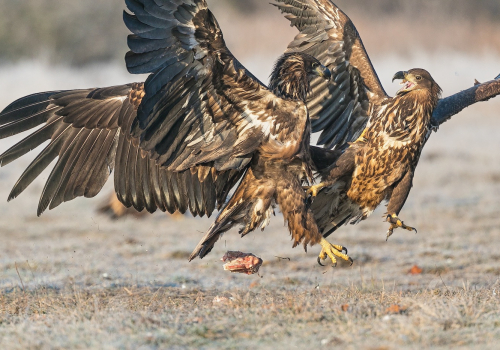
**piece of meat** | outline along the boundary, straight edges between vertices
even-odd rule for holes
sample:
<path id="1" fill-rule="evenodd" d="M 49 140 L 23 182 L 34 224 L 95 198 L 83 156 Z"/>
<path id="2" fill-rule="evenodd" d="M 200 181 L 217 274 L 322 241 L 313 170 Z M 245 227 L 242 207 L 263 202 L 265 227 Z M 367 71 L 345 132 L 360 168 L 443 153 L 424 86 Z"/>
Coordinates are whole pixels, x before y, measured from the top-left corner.
<path id="1" fill-rule="evenodd" d="M 243 273 L 248 274 L 248 275 L 257 273 L 259 269 L 263 262 L 262 259 L 250 253 L 245 253 L 237 251 L 229 251 L 220 259 L 225 263 L 223 266 L 224 270 L 227 270 L 232 272 Z"/>

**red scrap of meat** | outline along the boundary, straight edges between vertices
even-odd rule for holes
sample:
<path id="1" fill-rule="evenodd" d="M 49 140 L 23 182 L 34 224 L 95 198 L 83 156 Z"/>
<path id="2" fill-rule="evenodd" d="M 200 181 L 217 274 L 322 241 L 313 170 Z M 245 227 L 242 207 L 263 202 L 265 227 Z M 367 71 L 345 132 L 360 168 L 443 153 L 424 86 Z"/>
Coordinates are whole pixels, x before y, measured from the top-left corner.
<path id="1" fill-rule="evenodd" d="M 248 274 L 248 275 L 257 273 L 259 269 L 263 262 L 262 259 L 250 253 L 245 253 L 237 251 L 229 251 L 220 259 L 224 262 L 227 262 L 223 266 L 224 270 L 227 270 L 232 272 L 243 273 Z"/>

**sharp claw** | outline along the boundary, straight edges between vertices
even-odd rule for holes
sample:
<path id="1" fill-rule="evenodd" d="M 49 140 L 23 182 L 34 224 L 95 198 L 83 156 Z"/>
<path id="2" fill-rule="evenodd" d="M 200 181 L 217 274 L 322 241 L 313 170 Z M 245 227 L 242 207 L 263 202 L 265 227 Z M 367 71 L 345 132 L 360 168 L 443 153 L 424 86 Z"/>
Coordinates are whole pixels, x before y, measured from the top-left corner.
<path id="1" fill-rule="evenodd" d="M 350 266 L 354 265 L 353 264 L 353 259 L 349 257 Z"/>
<path id="2" fill-rule="evenodd" d="M 337 258 L 340 258 L 344 260 L 349 261 L 352 266 L 353 261 L 347 254 L 348 250 L 345 246 L 332 244 L 327 241 L 323 238 L 322 238 L 320 243 L 322 247 L 321 253 L 318 255 L 317 261 L 320 266 L 325 266 L 320 262 L 328 258 L 332 260 L 332 267 L 337 267 Z"/>
<path id="3" fill-rule="evenodd" d="M 391 226 L 387 232 L 386 242 L 393 233 L 394 228 L 401 228 L 405 229 L 409 231 L 415 231 L 417 234 L 417 230 L 416 228 L 405 225 L 404 222 L 401 221 L 396 214 L 392 214 L 394 215 L 387 215 L 386 220 L 387 221 L 391 224 Z"/>

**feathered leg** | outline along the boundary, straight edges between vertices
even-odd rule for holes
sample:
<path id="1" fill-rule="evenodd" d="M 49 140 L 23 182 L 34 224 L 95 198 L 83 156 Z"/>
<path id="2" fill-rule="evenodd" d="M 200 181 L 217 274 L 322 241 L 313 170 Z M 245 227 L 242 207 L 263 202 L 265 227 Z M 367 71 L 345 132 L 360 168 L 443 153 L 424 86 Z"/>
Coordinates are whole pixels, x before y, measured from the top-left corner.
<path id="1" fill-rule="evenodd" d="M 307 197 L 315 198 L 324 187 L 328 187 L 332 185 L 341 177 L 352 174 L 355 168 L 355 158 L 357 150 L 361 147 L 359 144 L 352 144 L 349 148 L 345 150 L 330 168 L 320 168 L 322 182 L 318 184 L 310 186 L 306 186 L 302 187 L 306 190 Z M 318 149 L 312 154 L 312 159 L 317 168 L 321 158 L 326 156 L 321 154 Z M 324 151 L 328 153 L 328 150 Z"/>
<path id="2" fill-rule="evenodd" d="M 388 229 L 386 240 L 393 234 L 393 230 L 400 227 L 409 231 L 413 231 L 417 232 L 416 228 L 405 225 L 404 222 L 399 219 L 398 215 L 400 211 L 404 205 L 409 194 L 411 187 L 412 187 L 413 171 L 408 171 L 403 177 L 397 184 L 394 188 L 390 199 L 387 208 L 387 215 L 386 219 L 390 224 L 389 231 Z"/>
<path id="3" fill-rule="evenodd" d="M 306 251 L 308 244 L 313 245 L 319 243 L 322 248 L 318 258 L 318 262 L 321 266 L 321 261 L 329 257 L 335 267 L 338 258 L 348 261 L 352 264 L 352 259 L 347 254 L 347 249 L 339 245 L 334 245 L 330 243 L 323 237 L 319 231 L 313 214 L 306 204 L 306 193 L 304 192 L 299 179 L 287 173 L 283 173 L 277 186 L 277 202 L 279 205 L 294 241 L 293 248 L 302 242 Z"/>
<path id="4" fill-rule="evenodd" d="M 190 261 L 196 257 L 202 258 L 208 254 L 222 234 L 237 224 L 245 225 L 239 233 L 243 236 L 261 226 L 262 230 L 267 224 L 273 211 L 273 202 L 276 201 L 279 205 L 294 241 L 294 247 L 301 243 L 305 246 L 319 243 L 322 247 L 319 259 L 325 260 L 328 256 L 336 265 L 336 257 L 353 262 L 343 251 L 347 251 L 344 247 L 331 244 L 323 238 L 319 232 L 312 212 L 306 205 L 306 195 L 302 188 L 299 178 L 291 172 L 283 171 L 271 176 L 256 176 L 252 167 L 247 172 L 231 199 L 223 209 L 213 224 L 194 250 L 189 259 Z"/>

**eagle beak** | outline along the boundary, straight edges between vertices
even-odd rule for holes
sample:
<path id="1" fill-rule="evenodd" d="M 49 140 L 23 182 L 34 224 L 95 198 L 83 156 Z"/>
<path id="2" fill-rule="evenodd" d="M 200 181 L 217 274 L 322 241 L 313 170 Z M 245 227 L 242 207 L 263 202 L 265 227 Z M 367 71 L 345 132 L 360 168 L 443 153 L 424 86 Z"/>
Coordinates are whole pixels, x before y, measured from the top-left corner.
<path id="1" fill-rule="evenodd" d="M 322 65 L 318 65 L 314 70 L 317 75 L 327 80 L 329 80 L 331 77 L 331 72 L 327 67 Z"/>
<path id="2" fill-rule="evenodd" d="M 392 81 L 396 80 L 397 79 L 402 79 L 401 85 L 402 84 L 404 84 L 402 88 L 396 92 L 397 95 L 402 94 L 408 92 L 413 89 L 416 85 L 414 81 L 412 81 L 408 80 L 409 76 L 407 71 L 398 71 L 393 77 Z M 411 79 L 411 74 L 410 77 Z"/>
<path id="3" fill-rule="evenodd" d="M 401 71 L 397 72 L 394 76 L 393 75 L 392 82 L 394 82 L 394 80 L 399 79 L 404 79 L 402 80 L 406 79 L 406 77 L 408 73 L 407 71 Z"/>

